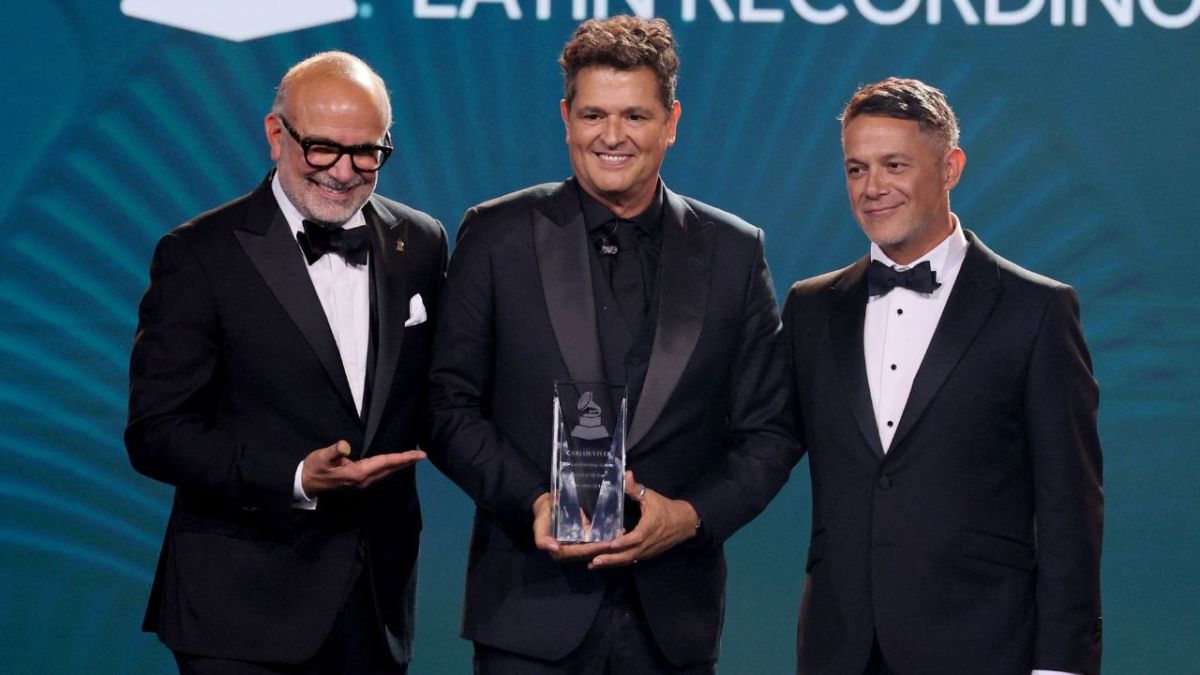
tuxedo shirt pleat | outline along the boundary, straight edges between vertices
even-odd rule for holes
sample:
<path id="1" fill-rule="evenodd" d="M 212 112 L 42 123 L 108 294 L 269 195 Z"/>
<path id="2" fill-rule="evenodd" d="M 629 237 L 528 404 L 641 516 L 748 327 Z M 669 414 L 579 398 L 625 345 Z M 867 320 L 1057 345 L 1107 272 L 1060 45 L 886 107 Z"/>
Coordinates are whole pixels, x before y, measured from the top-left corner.
<path id="1" fill-rule="evenodd" d="M 950 295 L 966 254 L 967 240 L 955 216 L 955 230 L 935 248 L 909 265 L 901 266 L 893 261 L 875 244 L 871 245 L 871 258 L 903 271 L 929 260 L 940 286 L 928 294 L 898 287 L 883 295 L 868 298 L 864 324 L 863 341 L 864 355 L 875 420 L 883 450 L 888 451 L 905 409 L 913 383 Z"/>
<path id="2" fill-rule="evenodd" d="M 370 338 L 370 265 L 351 265 L 338 255 L 326 254 L 307 268 L 338 348 L 357 411 L 362 415 L 363 411 Z M 277 175 L 272 181 L 272 190 L 294 237 L 303 230 L 303 217 L 283 192 Z M 347 229 L 366 225 L 364 215 L 360 209 L 353 217 L 340 227 Z"/>

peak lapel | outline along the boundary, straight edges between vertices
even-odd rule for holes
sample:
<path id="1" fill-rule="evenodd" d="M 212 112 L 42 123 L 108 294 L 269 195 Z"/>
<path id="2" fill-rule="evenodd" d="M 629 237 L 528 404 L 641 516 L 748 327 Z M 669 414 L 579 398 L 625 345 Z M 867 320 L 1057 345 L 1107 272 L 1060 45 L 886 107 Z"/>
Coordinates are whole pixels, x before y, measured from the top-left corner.
<path id="1" fill-rule="evenodd" d="M 364 451 L 369 451 L 375 434 L 379 427 L 392 384 L 403 341 L 404 325 L 409 317 L 409 297 L 405 261 L 405 256 L 397 253 L 397 242 L 407 239 L 407 220 L 397 220 L 385 209 L 376 206 L 376 200 L 373 196 L 364 208 L 364 216 L 372 236 L 371 279 L 376 295 L 376 349 L 372 389 L 366 419 L 367 424 L 364 439 Z"/>
<path id="2" fill-rule="evenodd" d="M 657 325 L 645 380 L 627 442 L 632 449 L 648 432 L 662 414 L 671 395 L 675 390 L 693 352 L 701 331 L 707 305 L 716 228 L 710 223 L 701 221 L 693 210 L 675 193 L 664 189 L 664 207 L 663 240 L 660 265 Z"/>
<path id="3" fill-rule="evenodd" d="M 974 339 L 1001 295 L 998 266 L 975 236 L 968 232 L 969 247 L 957 280 L 914 380 L 912 388 L 891 445 L 892 451 L 900 449 L 904 437 L 910 432 Z"/>
<path id="4" fill-rule="evenodd" d="M 598 382 L 605 381 L 597 326 L 586 229 L 583 215 L 578 206 L 572 181 L 565 181 L 548 199 L 544 209 L 535 211 L 533 215 L 533 228 L 535 252 L 547 309 L 559 350 L 572 380 Z"/>
<path id="5" fill-rule="evenodd" d="M 837 369 L 842 375 L 840 381 L 854 419 L 861 435 L 878 459 L 882 459 L 884 455 L 875 418 L 866 370 L 863 332 L 866 305 L 868 297 L 865 273 L 869 263 L 869 257 L 864 257 L 851 266 L 847 271 L 829 290 L 831 294 L 830 321 L 830 332 Z"/>
<path id="6" fill-rule="evenodd" d="M 307 272 L 303 255 L 274 199 L 269 180 L 260 185 L 251 199 L 245 223 L 233 233 L 268 286 L 307 341 L 345 403 L 353 411 L 355 407 L 337 346 L 325 315 Z"/>

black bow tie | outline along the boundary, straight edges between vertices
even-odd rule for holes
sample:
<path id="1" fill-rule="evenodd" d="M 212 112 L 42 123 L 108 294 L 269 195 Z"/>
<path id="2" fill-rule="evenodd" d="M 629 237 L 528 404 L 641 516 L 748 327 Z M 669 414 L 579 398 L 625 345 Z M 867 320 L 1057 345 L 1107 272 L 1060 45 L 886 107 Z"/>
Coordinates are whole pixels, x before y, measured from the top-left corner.
<path id="1" fill-rule="evenodd" d="M 877 260 L 873 260 L 867 271 L 868 291 L 870 296 L 885 295 L 896 287 L 903 287 L 921 293 L 930 293 L 942 285 L 936 279 L 936 274 L 932 271 L 930 262 L 926 261 L 916 266 L 903 271 L 898 270 Z"/>
<path id="2" fill-rule="evenodd" d="M 307 219 L 303 221 L 304 231 L 297 234 L 297 239 L 310 266 L 327 253 L 332 253 L 340 256 L 348 263 L 361 266 L 367 263 L 370 246 L 368 228 L 364 226 L 347 229 L 325 226 Z"/>

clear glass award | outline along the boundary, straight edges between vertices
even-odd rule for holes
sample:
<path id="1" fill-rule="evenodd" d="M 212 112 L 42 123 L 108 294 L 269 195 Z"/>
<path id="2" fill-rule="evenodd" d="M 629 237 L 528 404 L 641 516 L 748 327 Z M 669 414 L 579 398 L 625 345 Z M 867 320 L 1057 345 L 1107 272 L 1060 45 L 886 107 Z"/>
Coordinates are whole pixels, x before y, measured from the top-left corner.
<path id="1" fill-rule="evenodd" d="M 552 461 L 552 487 L 553 505 L 552 532 L 558 541 L 566 543 L 598 542 L 617 538 L 623 531 L 625 456 L 625 423 L 627 411 L 625 388 L 604 383 L 570 381 L 555 383 L 553 412 L 554 426 Z"/>

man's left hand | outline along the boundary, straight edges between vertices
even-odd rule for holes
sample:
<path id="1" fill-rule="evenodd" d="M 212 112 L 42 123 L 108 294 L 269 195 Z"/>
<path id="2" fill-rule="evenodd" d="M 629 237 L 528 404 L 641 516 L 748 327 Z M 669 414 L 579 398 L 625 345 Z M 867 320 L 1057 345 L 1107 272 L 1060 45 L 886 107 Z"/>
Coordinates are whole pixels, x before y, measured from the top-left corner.
<path id="1" fill-rule="evenodd" d="M 589 569 L 598 569 L 625 566 L 657 556 L 696 535 L 699 517 L 693 506 L 687 501 L 668 498 L 637 483 L 632 472 L 626 471 L 625 494 L 641 505 L 641 519 L 634 529 L 610 542 L 611 551 L 597 556 L 589 563 Z"/>

